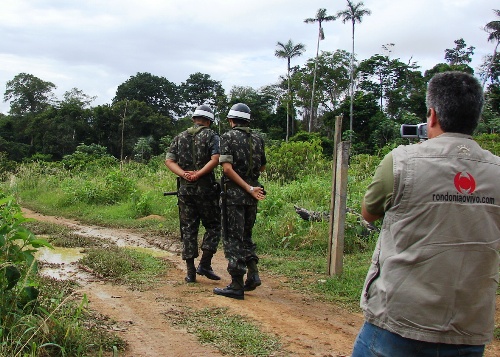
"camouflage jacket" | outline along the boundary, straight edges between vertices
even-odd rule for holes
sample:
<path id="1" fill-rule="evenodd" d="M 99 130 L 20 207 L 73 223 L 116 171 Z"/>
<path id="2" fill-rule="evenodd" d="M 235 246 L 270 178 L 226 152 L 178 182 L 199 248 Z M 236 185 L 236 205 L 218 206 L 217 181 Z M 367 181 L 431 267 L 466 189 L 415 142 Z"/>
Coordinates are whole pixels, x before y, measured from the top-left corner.
<path id="1" fill-rule="evenodd" d="M 182 169 L 188 171 L 201 170 L 210 160 L 212 155 L 220 154 L 218 134 L 208 127 L 196 124 L 194 126 L 178 134 L 173 140 L 165 158 L 175 161 Z M 182 178 L 180 180 L 179 194 L 209 194 L 214 192 L 214 186 L 216 182 L 214 171 L 203 176 L 195 182 L 190 182 Z"/>
<path id="2" fill-rule="evenodd" d="M 254 132 L 248 127 L 234 127 L 233 129 L 225 133 L 221 137 L 221 155 L 218 162 L 222 163 L 229 162 L 237 174 L 250 185 L 255 186 L 260 186 L 258 180 L 260 176 L 261 168 L 266 165 L 266 159 L 264 146 L 264 142 L 258 133 Z M 240 187 L 232 182 L 226 184 L 227 204 L 257 204 L 256 200 Z"/>

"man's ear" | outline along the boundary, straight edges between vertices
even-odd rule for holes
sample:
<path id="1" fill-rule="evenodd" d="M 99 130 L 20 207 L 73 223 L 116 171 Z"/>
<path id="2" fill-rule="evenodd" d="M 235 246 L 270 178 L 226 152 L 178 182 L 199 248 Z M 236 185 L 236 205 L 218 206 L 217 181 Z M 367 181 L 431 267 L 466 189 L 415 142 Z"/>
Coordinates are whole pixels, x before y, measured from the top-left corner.
<path id="1" fill-rule="evenodd" d="M 427 112 L 427 123 L 429 127 L 433 127 L 439 124 L 437 118 L 436 112 L 435 112 L 434 108 L 429 108 Z"/>

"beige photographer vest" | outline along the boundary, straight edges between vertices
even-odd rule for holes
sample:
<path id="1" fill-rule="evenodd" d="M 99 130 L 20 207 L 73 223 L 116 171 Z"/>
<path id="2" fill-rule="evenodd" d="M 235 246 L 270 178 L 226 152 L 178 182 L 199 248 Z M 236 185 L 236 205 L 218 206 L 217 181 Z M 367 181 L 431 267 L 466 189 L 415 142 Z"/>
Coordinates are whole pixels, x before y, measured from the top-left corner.
<path id="1" fill-rule="evenodd" d="M 391 207 L 385 214 L 382 228 L 364 286 L 361 303 L 367 321 L 404 337 L 423 341 L 456 344 L 480 345 L 491 341 L 494 329 L 495 293 L 498 285 L 500 236 L 500 158 L 483 149 L 467 135 L 446 133 L 423 143 L 399 147 L 393 150 L 394 174 L 394 189 Z"/>

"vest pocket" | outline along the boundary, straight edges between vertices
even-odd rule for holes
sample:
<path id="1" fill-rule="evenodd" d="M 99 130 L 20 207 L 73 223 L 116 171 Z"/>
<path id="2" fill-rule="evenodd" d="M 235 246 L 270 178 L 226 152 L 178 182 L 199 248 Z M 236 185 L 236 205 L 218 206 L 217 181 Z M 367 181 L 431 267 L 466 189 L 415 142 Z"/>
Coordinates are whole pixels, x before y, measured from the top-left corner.
<path id="1" fill-rule="evenodd" d="M 365 300 L 368 300 L 369 296 L 369 290 L 373 282 L 379 277 L 380 273 L 380 266 L 379 259 L 380 251 L 378 248 L 372 259 L 372 262 L 367 275 L 365 287 L 363 292 Z"/>

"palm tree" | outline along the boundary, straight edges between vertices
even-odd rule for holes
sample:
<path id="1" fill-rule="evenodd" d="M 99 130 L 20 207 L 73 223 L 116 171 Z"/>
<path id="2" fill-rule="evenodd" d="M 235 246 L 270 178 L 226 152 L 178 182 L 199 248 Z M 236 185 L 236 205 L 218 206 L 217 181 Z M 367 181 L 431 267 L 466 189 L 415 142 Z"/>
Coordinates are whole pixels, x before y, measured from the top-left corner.
<path id="1" fill-rule="evenodd" d="M 351 0 L 347 0 L 347 9 L 338 12 L 336 17 L 341 17 L 344 24 L 348 21 L 352 21 L 352 46 L 350 70 L 350 134 L 352 142 L 353 120 L 353 108 L 354 86 L 354 80 L 353 76 L 354 66 L 354 45 L 355 24 L 362 21 L 363 16 L 371 14 L 371 11 L 363 8 L 364 4 L 365 3 L 361 2 L 354 4 Z"/>
<path id="2" fill-rule="evenodd" d="M 311 100 L 311 105 L 309 125 L 309 132 L 313 131 L 312 130 L 313 116 L 313 106 L 315 91 L 315 84 L 316 78 L 317 66 L 319 51 L 319 42 L 324 39 L 324 32 L 322 26 L 323 22 L 333 21 L 337 18 L 334 16 L 326 16 L 326 9 L 320 8 L 317 13 L 315 18 L 308 18 L 303 21 L 306 23 L 311 23 L 318 22 L 319 27 L 318 34 L 317 47 L 315 64 L 314 71 L 313 84 Z"/>
<path id="3" fill-rule="evenodd" d="M 289 135 L 289 124 L 291 120 L 293 123 L 293 114 L 291 117 L 292 120 L 289 119 L 289 115 L 290 111 L 289 109 L 292 99 L 291 95 L 290 78 L 290 66 L 292 58 L 300 56 L 305 50 L 305 45 L 300 43 L 294 45 L 291 39 L 286 43 L 284 44 L 280 42 L 277 42 L 277 48 L 275 52 L 275 56 L 281 58 L 287 58 L 287 75 L 288 89 L 287 112 L 286 140 L 288 143 Z"/>
<path id="4" fill-rule="evenodd" d="M 500 43 L 500 20 L 491 21 L 485 25 L 484 30 L 489 33 L 488 40 L 493 42 L 496 41 L 495 49 L 494 50 L 493 55 L 486 71 L 485 76 L 483 80 L 483 88 L 486 81 L 490 74 L 491 67 L 495 60 L 497 55 L 497 50 Z M 494 10 L 495 14 L 500 17 L 500 10 Z"/>

